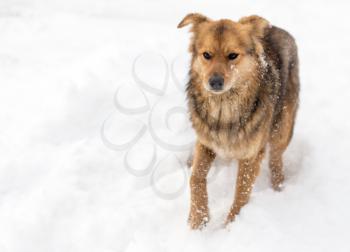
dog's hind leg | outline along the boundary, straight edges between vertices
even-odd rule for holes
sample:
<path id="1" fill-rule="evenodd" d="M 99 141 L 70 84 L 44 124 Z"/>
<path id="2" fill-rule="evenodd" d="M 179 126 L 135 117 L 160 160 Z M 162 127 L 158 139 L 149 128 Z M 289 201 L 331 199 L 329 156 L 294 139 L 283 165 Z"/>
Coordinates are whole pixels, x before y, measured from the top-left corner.
<path id="1" fill-rule="evenodd" d="M 283 187 L 284 178 L 283 169 L 283 154 L 287 147 L 291 139 L 293 132 L 295 113 L 296 109 L 291 105 L 285 105 L 282 112 L 280 117 L 280 121 L 275 124 L 272 130 L 270 140 L 269 139 L 270 147 L 269 166 L 271 174 L 271 183 L 274 190 L 280 191 Z"/>
<path id="2" fill-rule="evenodd" d="M 191 153 L 188 158 L 186 163 L 188 168 L 190 169 L 192 167 L 193 161 L 193 154 Z"/>
<path id="3" fill-rule="evenodd" d="M 272 130 L 270 139 L 269 141 L 270 145 L 270 149 L 269 166 L 271 174 L 271 183 L 274 190 L 279 191 L 283 188 L 284 177 L 283 168 L 283 154 L 287 147 L 292 137 L 293 133 L 294 123 L 297 105 L 295 104 L 285 104 L 280 116 L 280 120 L 274 125 Z"/>
<path id="4" fill-rule="evenodd" d="M 281 72 L 283 78 L 282 79 L 281 93 L 279 101 L 281 104 L 279 113 L 275 115 L 269 141 L 270 145 L 270 156 L 269 165 L 271 173 L 271 183 L 273 188 L 278 191 L 282 190 L 284 180 L 282 156 L 292 138 L 295 118 L 298 107 L 299 87 L 299 73 L 298 58 L 295 45 L 291 50 L 292 50 L 288 55 L 292 55 L 292 58 L 287 60 L 287 57 L 284 57 L 285 61 L 284 65 L 289 67 L 284 69 L 286 70 Z"/>
<path id="5" fill-rule="evenodd" d="M 282 190 L 283 186 L 284 179 L 283 164 L 282 155 L 285 149 L 286 148 L 281 148 L 272 144 L 271 143 L 270 149 L 269 168 L 270 168 L 271 176 L 271 184 L 274 190 L 278 191 Z"/>
<path id="6" fill-rule="evenodd" d="M 234 202 L 227 217 L 226 224 L 230 223 L 230 222 L 234 221 L 236 215 L 239 214 L 240 210 L 249 200 L 250 195 L 256 178 L 259 173 L 260 168 L 260 164 L 265 152 L 265 149 L 262 149 L 255 158 L 243 160 L 239 160 L 239 165 L 236 185 L 236 189 Z"/>

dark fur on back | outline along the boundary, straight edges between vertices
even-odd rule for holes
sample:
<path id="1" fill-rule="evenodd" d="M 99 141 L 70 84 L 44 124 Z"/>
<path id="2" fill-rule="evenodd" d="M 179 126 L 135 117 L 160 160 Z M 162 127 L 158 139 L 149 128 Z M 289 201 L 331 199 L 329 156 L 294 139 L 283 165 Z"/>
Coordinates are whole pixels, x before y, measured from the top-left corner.
<path id="1" fill-rule="evenodd" d="M 293 38 L 289 33 L 277 27 L 273 26 L 270 30 L 271 31 L 265 35 L 264 42 L 265 54 L 269 57 L 275 66 L 279 75 L 280 87 L 278 90 L 276 100 L 276 104 L 274 112 L 274 123 L 278 123 L 280 118 L 283 106 L 283 102 L 298 103 L 299 89 L 298 62 L 297 47 Z"/>

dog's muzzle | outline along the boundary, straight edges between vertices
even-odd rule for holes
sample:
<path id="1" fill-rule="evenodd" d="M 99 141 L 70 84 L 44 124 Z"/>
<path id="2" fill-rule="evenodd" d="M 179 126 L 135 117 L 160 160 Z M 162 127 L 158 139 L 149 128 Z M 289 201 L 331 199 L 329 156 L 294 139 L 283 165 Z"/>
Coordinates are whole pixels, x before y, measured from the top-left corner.
<path id="1" fill-rule="evenodd" d="M 224 87 L 224 79 L 221 75 L 217 74 L 214 74 L 211 78 L 210 76 L 209 83 L 210 89 L 213 91 L 222 91 Z"/>

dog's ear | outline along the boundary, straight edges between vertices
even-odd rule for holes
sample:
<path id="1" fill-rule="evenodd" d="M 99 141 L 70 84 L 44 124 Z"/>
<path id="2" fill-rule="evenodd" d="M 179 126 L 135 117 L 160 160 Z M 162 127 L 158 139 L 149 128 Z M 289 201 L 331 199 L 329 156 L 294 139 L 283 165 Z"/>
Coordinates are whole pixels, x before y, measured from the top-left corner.
<path id="1" fill-rule="evenodd" d="M 191 13 L 187 15 L 183 18 L 183 20 L 178 24 L 177 28 L 181 28 L 190 24 L 194 25 L 192 26 L 194 27 L 201 23 L 205 22 L 210 21 L 210 19 L 203 15 L 198 13 Z"/>
<path id="2" fill-rule="evenodd" d="M 255 15 L 251 15 L 253 16 L 244 17 L 239 20 L 239 23 L 248 27 L 248 29 L 252 35 L 256 36 L 258 38 L 263 38 L 265 34 L 266 29 L 270 27 L 271 27 L 270 23 L 265 19 L 261 17 Z"/>

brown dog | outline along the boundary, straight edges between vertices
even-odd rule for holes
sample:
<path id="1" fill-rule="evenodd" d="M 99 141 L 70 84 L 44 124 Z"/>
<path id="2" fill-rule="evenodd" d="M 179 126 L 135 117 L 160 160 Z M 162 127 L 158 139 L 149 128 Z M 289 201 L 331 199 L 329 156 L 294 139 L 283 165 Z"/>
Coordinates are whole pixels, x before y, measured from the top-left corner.
<path id="1" fill-rule="evenodd" d="M 233 204 L 228 215 L 226 223 L 232 222 L 240 210 L 248 201 L 255 179 L 259 173 L 259 169 L 267 144 L 270 146 L 269 166 L 271 171 L 271 182 L 274 190 L 280 190 L 284 177 L 282 167 L 282 155 L 291 140 L 298 103 L 299 85 L 297 48 L 293 37 L 283 30 L 270 25 L 268 21 L 258 16 L 245 17 L 236 22 L 226 19 L 214 21 L 200 14 L 189 14 L 179 23 L 178 28 L 191 24 L 193 36 L 191 40 L 190 49 L 192 56 L 190 75 L 187 92 L 191 121 L 197 135 L 197 141 L 194 153 L 190 183 L 191 189 L 191 206 L 189 218 L 190 226 L 194 229 L 201 228 L 209 219 L 208 200 L 206 184 L 206 178 L 212 162 L 217 155 L 231 159 L 238 159 L 239 165 L 235 197 Z"/>

